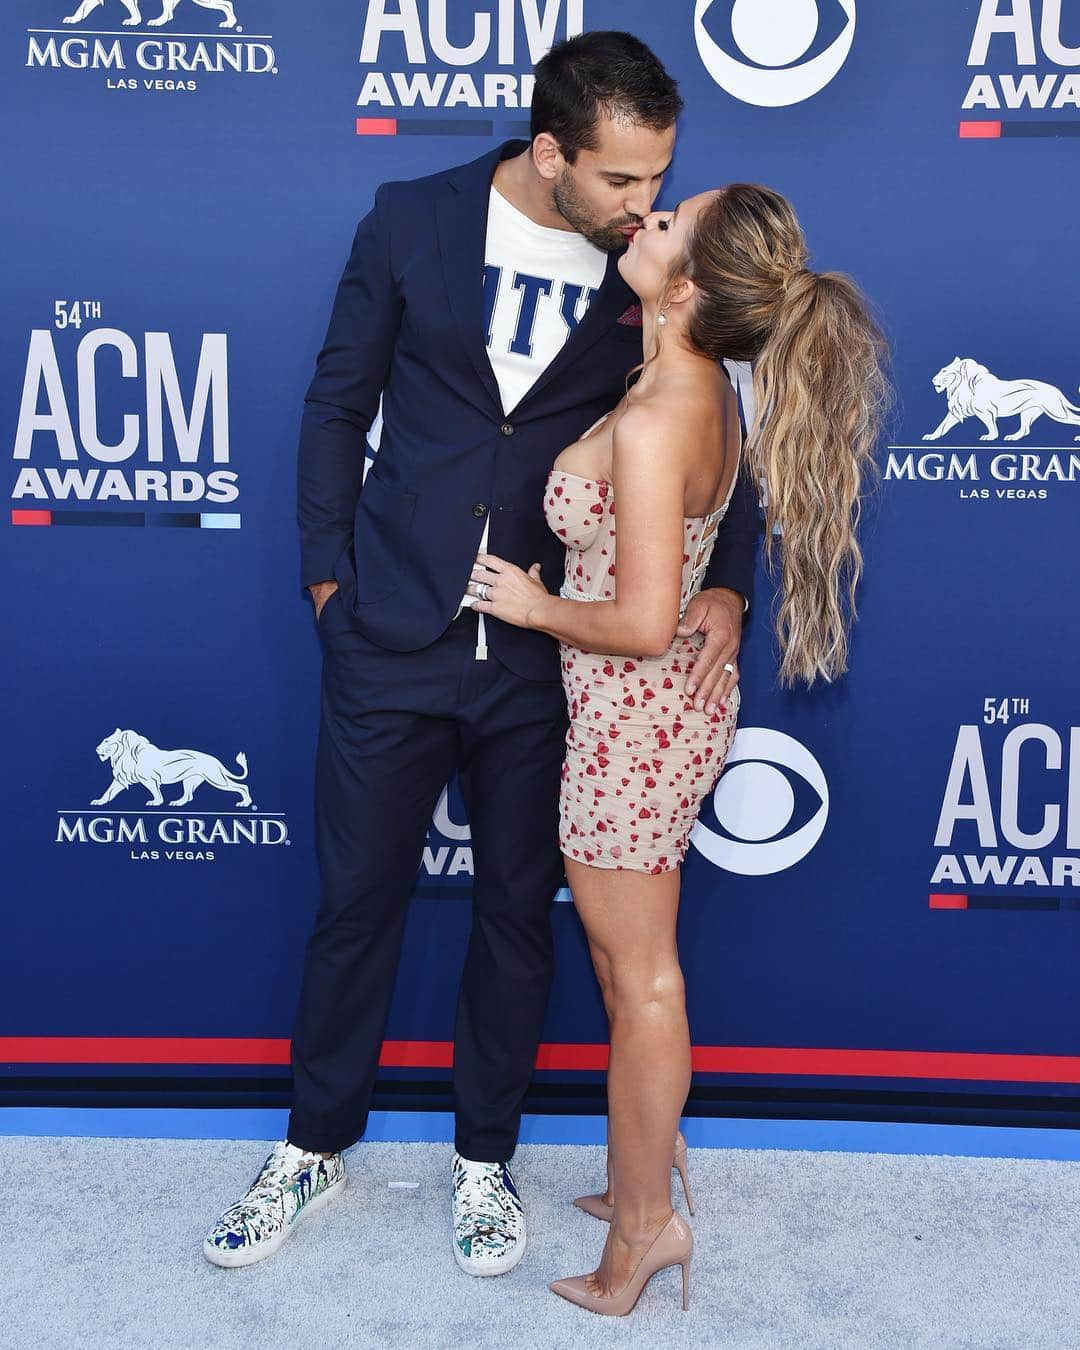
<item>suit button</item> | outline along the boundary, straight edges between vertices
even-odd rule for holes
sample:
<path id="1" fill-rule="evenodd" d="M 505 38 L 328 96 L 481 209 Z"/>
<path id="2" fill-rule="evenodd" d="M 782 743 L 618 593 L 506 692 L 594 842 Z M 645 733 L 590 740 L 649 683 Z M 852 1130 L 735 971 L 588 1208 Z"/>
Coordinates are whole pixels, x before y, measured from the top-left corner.
<path id="1" fill-rule="evenodd" d="M 472 511 L 474 516 L 479 518 L 485 516 L 487 512 L 486 504 L 478 503 L 473 506 Z"/>
<path id="2" fill-rule="evenodd" d="M 504 422 L 499 429 L 504 436 L 511 436 L 514 432 L 515 429 L 512 423 Z"/>

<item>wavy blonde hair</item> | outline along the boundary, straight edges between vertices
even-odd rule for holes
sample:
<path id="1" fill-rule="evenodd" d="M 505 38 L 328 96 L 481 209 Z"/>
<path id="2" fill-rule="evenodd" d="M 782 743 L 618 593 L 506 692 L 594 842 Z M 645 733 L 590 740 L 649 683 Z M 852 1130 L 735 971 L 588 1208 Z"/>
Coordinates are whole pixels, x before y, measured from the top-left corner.
<path id="1" fill-rule="evenodd" d="M 834 680 L 847 669 L 850 628 L 857 614 L 855 593 L 864 565 L 857 532 L 865 499 L 880 473 L 874 454 L 891 393 L 885 340 L 865 298 L 850 278 L 838 272 L 816 273 L 806 268 L 807 244 L 791 204 L 781 194 L 760 185 L 737 183 L 721 189 L 703 209 L 688 237 L 687 255 L 673 270 L 666 286 L 686 275 L 697 287 L 688 322 L 688 341 L 711 358 L 754 361 L 755 418 L 747 430 L 743 468 L 766 487 L 764 561 L 775 576 L 778 537 L 781 573 L 774 619 L 781 655 L 778 676 L 781 686 Z"/>

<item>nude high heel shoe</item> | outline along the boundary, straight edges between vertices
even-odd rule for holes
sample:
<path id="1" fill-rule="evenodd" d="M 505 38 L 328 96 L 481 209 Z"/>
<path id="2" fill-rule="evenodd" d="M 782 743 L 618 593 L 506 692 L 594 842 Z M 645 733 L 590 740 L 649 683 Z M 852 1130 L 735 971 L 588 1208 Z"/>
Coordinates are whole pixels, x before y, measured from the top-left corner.
<path id="1" fill-rule="evenodd" d="M 679 1172 L 688 1209 L 691 1215 L 695 1213 L 688 1181 L 687 1156 L 687 1144 L 680 1130 L 677 1134 L 672 1167 Z M 607 1222 L 611 1222 L 615 1207 L 606 1203 L 600 1193 L 577 1198 L 571 1203 L 592 1216 Z"/>
<path id="2" fill-rule="evenodd" d="M 693 1245 L 693 1233 L 681 1217 L 674 1212 L 644 1254 L 626 1286 L 617 1295 L 599 1296 L 589 1292 L 585 1276 L 557 1280 L 548 1285 L 551 1290 L 571 1302 L 598 1314 L 622 1316 L 632 1312 L 648 1282 L 655 1273 L 676 1264 L 682 1265 L 683 1311 L 689 1310 L 689 1271 Z"/>

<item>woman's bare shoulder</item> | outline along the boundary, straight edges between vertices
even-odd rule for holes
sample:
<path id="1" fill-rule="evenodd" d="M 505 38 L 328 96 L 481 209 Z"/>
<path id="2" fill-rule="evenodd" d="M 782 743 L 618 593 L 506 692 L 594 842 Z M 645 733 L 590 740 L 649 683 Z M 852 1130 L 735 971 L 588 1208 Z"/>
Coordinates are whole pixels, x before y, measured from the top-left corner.
<path id="1" fill-rule="evenodd" d="M 656 386 L 637 399 L 632 399 L 613 421 L 613 450 L 631 450 L 635 446 L 654 446 L 661 441 L 670 457 L 682 452 L 695 461 L 700 455 L 702 444 L 727 424 L 736 395 L 725 375 L 715 381 L 684 381 Z"/>

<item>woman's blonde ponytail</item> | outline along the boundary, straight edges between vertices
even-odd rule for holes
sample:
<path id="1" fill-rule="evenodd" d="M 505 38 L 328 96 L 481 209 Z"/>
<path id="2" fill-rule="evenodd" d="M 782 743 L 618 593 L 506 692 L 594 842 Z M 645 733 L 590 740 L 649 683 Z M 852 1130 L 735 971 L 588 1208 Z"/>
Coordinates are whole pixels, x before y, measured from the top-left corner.
<path id="1" fill-rule="evenodd" d="M 837 678 L 847 668 L 850 626 L 856 615 L 855 593 L 864 562 L 857 535 L 863 502 L 877 469 L 874 453 L 889 395 L 886 343 L 864 297 L 850 278 L 834 272 L 820 274 L 806 269 L 807 245 L 792 207 L 784 196 L 760 185 L 736 183 L 720 190 L 700 213 L 688 240 L 687 256 L 678 271 L 692 279 L 696 292 L 686 331 L 692 347 L 714 358 L 753 361 L 756 410 L 744 453 L 746 471 L 765 488 L 765 562 L 772 571 L 780 560 L 776 631 L 780 649 L 779 682 L 784 686 Z"/>
<path id="2" fill-rule="evenodd" d="M 774 322 L 754 365 L 756 412 L 746 451 L 752 473 L 767 484 L 764 554 L 767 567 L 775 573 L 777 551 L 780 559 L 776 629 L 781 651 L 780 684 L 833 680 L 847 668 L 850 625 L 856 617 L 856 588 L 864 567 L 858 532 L 864 496 L 878 474 L 874 454 L 889 389 L 884 373 L 885 344 L 855 284 L 836 272 L 817 274 L 802 267 L 782 281 Z"/>

